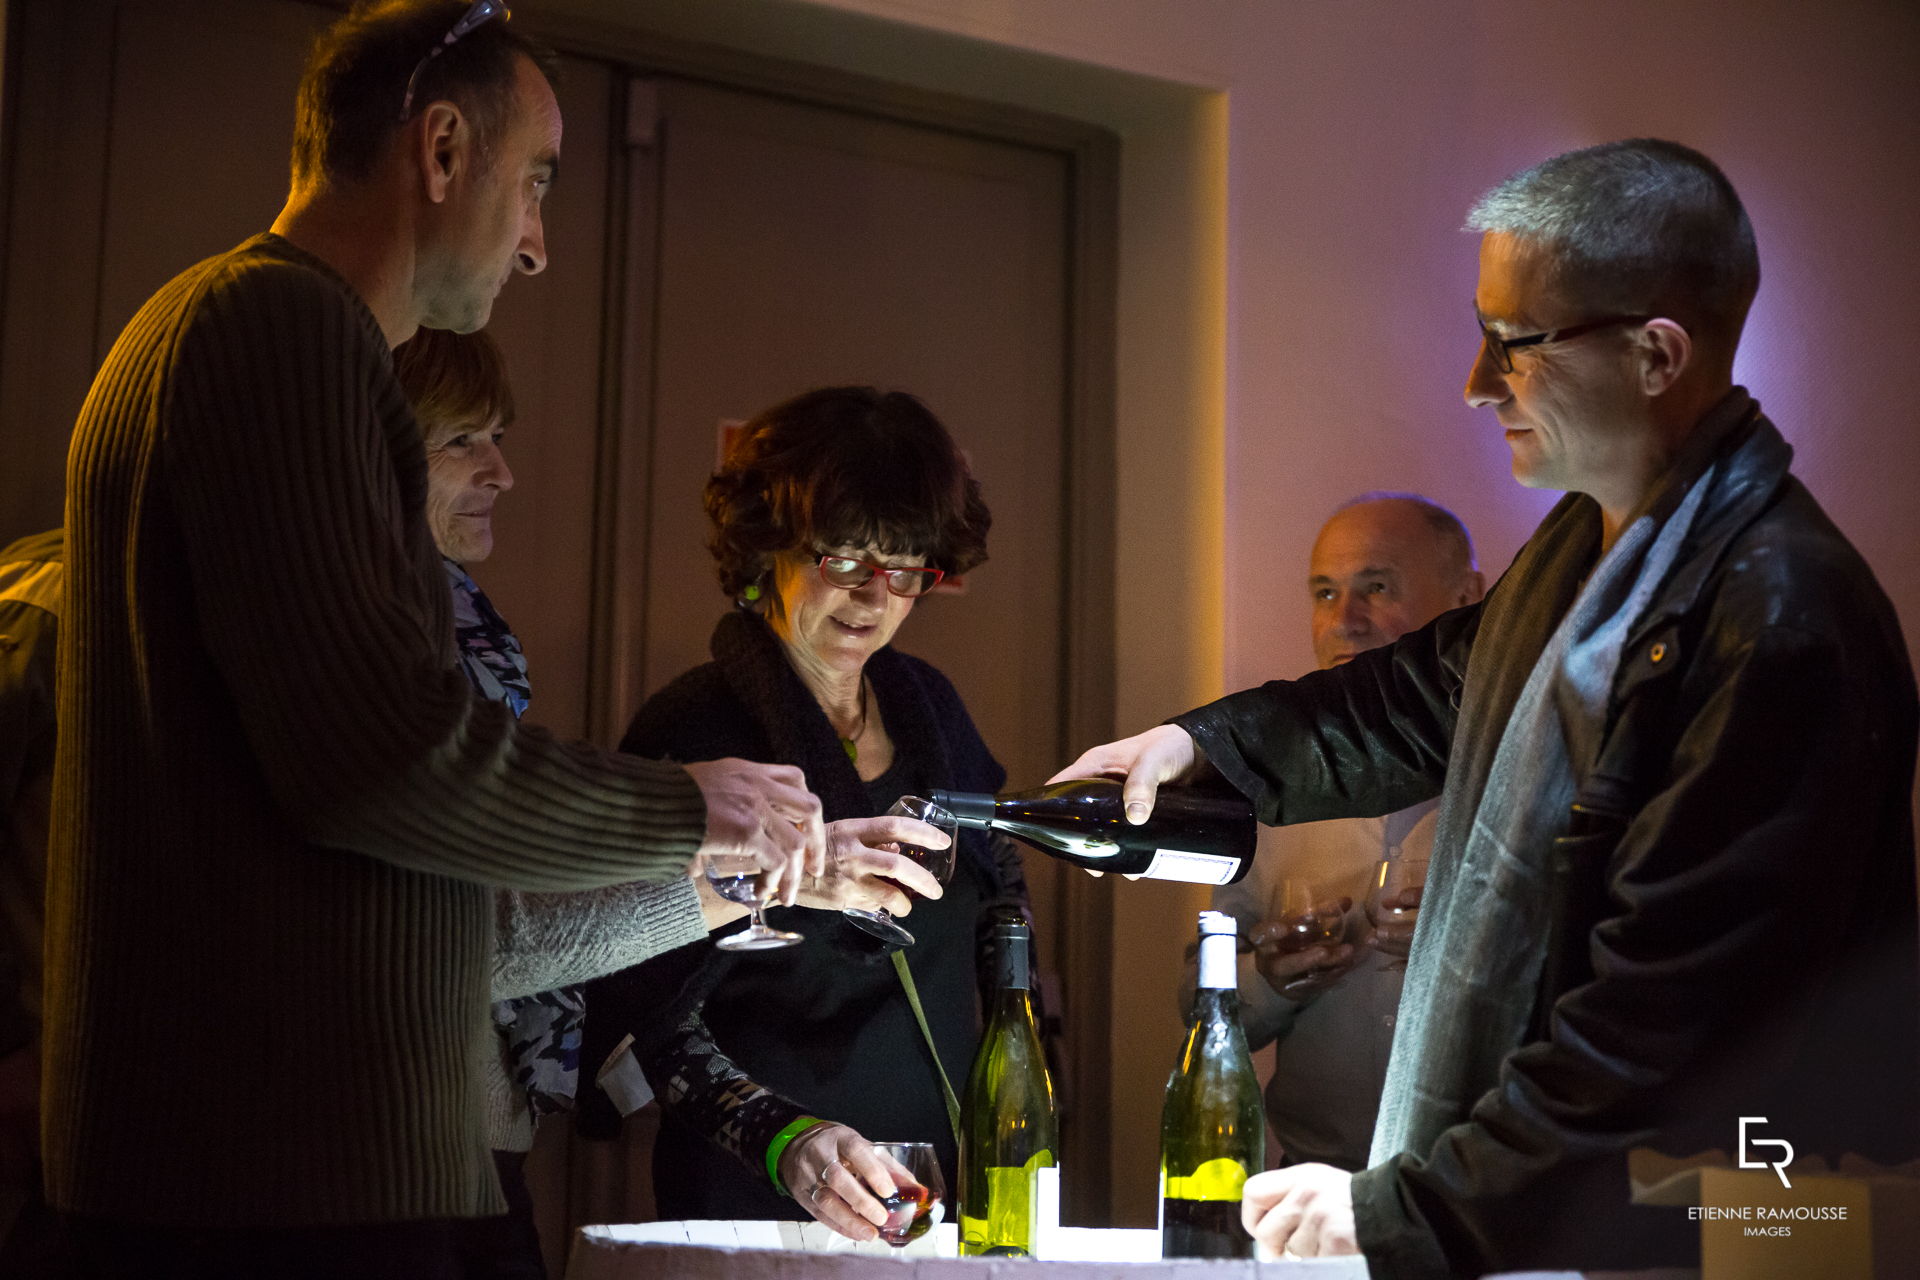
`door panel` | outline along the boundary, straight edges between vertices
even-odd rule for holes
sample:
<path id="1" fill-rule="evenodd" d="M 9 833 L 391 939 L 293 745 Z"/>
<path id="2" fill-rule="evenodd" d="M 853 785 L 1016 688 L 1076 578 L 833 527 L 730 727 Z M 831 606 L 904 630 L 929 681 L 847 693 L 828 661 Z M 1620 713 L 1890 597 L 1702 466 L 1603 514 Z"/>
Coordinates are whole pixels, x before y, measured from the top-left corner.
<path id="1" fill-rule="evenodd" d="M 239 0 L 125 0 L 115 14 L 111 130 L 105 188 L 105 224 L 100 249 L 99 325 L 93 345 L 96 365 L 146 298 L 180 271 L 268 228 L 286 200 L 295 93 L 309 44 L 330 17 L 326 10 L 299 3 L 258 4 Z"/>
<path id="2" fill-rule="evenodd" d="M 539 276 L 514 278 L 503 290 L 487 327 L 506 353 L 516 404 L 516 421 L 506 436 L 505 454 L 515 477 L 515 487 L 497 503 L 495 552 L 471 571 L 518 633 L 529 659 L 535 698 L 533 720 L 571 738 L 588 733 L 599 463 L 609 180 L 609 133 L 616 79 L 603 63 L 565 57 L 557 93 L 564 117 L 563 176 L 543 206 L 549 266 Z"/>

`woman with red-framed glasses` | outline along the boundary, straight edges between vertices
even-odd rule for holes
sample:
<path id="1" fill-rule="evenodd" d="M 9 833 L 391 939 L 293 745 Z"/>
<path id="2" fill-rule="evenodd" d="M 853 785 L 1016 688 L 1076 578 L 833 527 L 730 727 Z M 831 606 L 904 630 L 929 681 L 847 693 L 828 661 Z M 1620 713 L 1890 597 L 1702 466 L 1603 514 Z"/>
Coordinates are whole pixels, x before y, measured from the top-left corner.
<path id="1" fill-rule="evenodd" d="M 858 386 L 815 390 L 759 414 L 741 431 L 705 494 L 721 587 L 735 603 L 713 632 L 712 661 L 677 678 L 640 708 L 621 748 L 689 762 L 729 755 L 800 766 L 830 821 L 885 813 L 898 800 L 944 786 L 997 790 L 1004 779 L 949 680 L 889 644 L 922 597 L 943 580 L 982 564 L 990 515 L 948 430 L 913 396 Z M 994 912 L 1027 908 L 1018 855 L 1009 843 L 966 832 L 953 849 L 951 878 L 939 897 L 881 902 L 868 914 L 801 908 L 768 910 L 775 925 L 804 935 L 805 943 L 744 960 L 714 961 L 712 948 L 684 948 L 590 987 L 584 1060 L 595 1062 L 629 1033 L 665 1108 L 653 1162 L 662 1218 L 816 1218 L 855 1238 L 872 1239 L 894 1179 L 868 1139 L 933 1143 L 949 1187 L 958 1187 L 949 1084 L 964 1079 L 977 1040 L 978 928 Z M 910 930 L 880 918 L 911 909 Z M 661 992 L 679 992 L 661 1018 Z"/>

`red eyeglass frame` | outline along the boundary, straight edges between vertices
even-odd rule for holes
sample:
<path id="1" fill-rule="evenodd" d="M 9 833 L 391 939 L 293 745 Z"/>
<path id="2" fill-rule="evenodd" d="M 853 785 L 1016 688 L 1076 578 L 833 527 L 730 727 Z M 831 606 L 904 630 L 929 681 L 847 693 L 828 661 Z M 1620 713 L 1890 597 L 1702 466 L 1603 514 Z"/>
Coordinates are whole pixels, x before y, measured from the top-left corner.
<path id="1" fill-rule="evenodd" d="M 885 576 L 887 592 L 901 598 L 913 599 L 931 592 L 947 576 L 944 570 L 929 566 L 889 567 L 856 557 L 815 551 L 816 572 L 827 585 L 844 590 L 856 590 L 870 582 L 875 574 Z M 869 570 L 868 576 L 853 584 L 836 583 L 828 576 L 825 563 L 828 558 L 860 565 Z M 917 592 L 898 591 L 895 586 L 895 574 L 932 575 L 925 588 Z"/>

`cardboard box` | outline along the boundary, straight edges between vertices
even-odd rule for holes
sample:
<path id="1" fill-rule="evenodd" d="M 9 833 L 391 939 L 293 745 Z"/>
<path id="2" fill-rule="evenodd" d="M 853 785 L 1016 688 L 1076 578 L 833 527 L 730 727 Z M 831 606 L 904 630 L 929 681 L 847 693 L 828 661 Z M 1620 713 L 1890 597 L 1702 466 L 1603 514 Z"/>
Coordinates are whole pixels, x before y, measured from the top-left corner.
<path id="1" fill-rule="evenodd" d="M 1848 1161 L 1836 1172 L 1817 1159 L 1797 1162 L 1781 1170 L 1740 1168 L 1719 1151 L 1682 1160 L 1636 1150 L 1630 1159 L 1635 1203 L 1685 1207 L 1701 1221 L 1701 1280 L 1907 1280 L 1920 1274 L 1920 1168 L 1889 1169 Z"/>

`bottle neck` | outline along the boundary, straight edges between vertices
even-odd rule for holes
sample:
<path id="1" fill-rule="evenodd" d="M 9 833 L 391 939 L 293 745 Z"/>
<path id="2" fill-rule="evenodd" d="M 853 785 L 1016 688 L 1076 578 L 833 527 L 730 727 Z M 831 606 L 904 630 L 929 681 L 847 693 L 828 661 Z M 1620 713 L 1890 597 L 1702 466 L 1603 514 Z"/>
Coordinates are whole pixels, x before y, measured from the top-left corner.
<path id="1" fill-rule="evenodd" d="M 1031 989 L 1031 978 L 1027 938 L 1002 936 L 999 941 L 997 985 L 1003 992 L 1010 993 L 1018 992 L 1023 1000 Z"/>
<path id="2" fill-rule="evenodd" d="M 1198 1027 L 1224 1023 L 1229 1023 L 1237 1027 L 1239 1022 L 1239 998 L 1236 990 L 1200 988 L 1196 991 L 1193 1009 L 1193 1021 Z"/>
<path id="3" fill-rule="evenodd" d="M 1209 990 L 1237 991 L 1236 938 L 1232 933 L 1209 933 L 1200 935 L 1198 985 L 1203 992 Z"/>
<path id="4" fill-rule="evenodd" d="M 952 813 L 961 827 L 972 829 L 987 829 L 991 827 L 995 811 L 995 798 L 992 794 L 935 790 L 929 797 L 932 802 Z"/>

